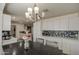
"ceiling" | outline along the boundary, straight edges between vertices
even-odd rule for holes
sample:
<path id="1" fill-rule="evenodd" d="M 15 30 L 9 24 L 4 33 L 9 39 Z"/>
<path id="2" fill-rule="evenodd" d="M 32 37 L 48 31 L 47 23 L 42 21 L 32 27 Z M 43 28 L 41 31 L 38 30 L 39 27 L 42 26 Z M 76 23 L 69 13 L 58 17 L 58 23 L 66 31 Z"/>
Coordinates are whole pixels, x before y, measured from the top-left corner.
<path id="1" fill-rule="evenodd" d="M 47 9 L 47 12 L 45 12 L 45 18 L 49 18 L 58 16 L 71 13 L 78 12 L 79 10 L 79 4 L 77 3 L 39 3 L 37 4 L 40 9 L 40 12 Z M 25 12 L 26 12 L 28 7 L 32 7 L 33 8 L 34 3 L 7 3 L 4 10 L 4 13 L 6 13 L 17 17 L 18 20 L 20 20 L 20 22 L 26 22 L 24 21 L 28 22 L 28 18 L 27 20 L 25 16 Z"/>

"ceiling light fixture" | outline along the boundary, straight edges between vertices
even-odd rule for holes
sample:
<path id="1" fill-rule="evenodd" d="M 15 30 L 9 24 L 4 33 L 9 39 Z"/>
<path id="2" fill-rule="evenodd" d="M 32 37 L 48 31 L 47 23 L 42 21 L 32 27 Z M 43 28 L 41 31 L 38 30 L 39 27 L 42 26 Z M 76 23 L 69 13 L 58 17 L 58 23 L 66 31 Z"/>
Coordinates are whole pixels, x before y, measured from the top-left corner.
<path id="1" fill-rule="evenodd" d="M 39 7 L 38 8 L 36 4 L 35 3 L 33 8 L 27 8 L 27 12 L 25 12 L 26 18 L 30 19 L 31 20 L 36 21 L 43 18 L 45 15 L 44 11 L 41 12 L 41 16 L 40 14 Z"/>

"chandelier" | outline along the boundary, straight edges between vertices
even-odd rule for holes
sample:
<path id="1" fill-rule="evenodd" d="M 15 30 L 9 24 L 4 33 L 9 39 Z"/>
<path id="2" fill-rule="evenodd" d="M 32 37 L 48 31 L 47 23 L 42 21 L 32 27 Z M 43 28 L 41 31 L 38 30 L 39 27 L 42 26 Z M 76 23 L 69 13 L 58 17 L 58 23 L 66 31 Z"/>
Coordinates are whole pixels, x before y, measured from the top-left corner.
<path id="1" fill-rule="evenodd" d="M 45 12 L 43 11 L 40 12 L 39 10 L 40 10 L 38 6 L 35 4 L 34 4 L 33 8 L 27 8 L 27 12 L 25 12 L 25 14 L 26 18 L 33 21 L 34 22 L 35 22 L 41 19 L 45 16 Z"/>

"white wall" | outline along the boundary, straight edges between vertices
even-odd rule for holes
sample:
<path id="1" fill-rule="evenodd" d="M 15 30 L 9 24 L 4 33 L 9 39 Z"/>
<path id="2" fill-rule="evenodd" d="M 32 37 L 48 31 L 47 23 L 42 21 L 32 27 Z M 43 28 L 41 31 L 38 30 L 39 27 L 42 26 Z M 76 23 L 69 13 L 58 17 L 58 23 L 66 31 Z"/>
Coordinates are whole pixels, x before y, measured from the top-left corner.
<path id="1" fill-rule="evenodd" d="M 36 37 L 37 38 L 39 34 L 40 34 L 39 38 L 40 37 L 45 39 L 44 42 L 45 40 L 44 45 L 46 42 L 46 40 L 47 40 L 55 42 L 58 42 L 58 45 L 59 49 L 63 50 L 64 53 L 69 54 L 79 54 L 79 40 L 75 40 L 66 38 L 61 38 L 57 37 L 59 38 L 55 37 L 51 37 L 41 36 L 41 31 L 42 30 L 78 30 L 79 32 L 79 14 L 77 13 L 73 13 L 75 14 L 72 14 L 61 16 L 48 19 L 43 20 L 42 23 L 42 25 L 39 21 L 35 23 L 34 24 L 34 31 L 33 29 L 34 33 L 33 32 L 34 36 L 34 42 Z M 39 24 L 41 25 L 38 25 Z M 38 29 L 37 30 L 37 28 L 38 28 Z M 41 28 L 42 29 L 40 29 L 40 28 Z"/>
<path id="2" fill-rule="evenodd" d="M 3 30 L 9 30 L 10 32 L 11 28 L 11 16 L 6 14 L 3 14 L 3 22 L 2 27 L 3 25 Z"/>

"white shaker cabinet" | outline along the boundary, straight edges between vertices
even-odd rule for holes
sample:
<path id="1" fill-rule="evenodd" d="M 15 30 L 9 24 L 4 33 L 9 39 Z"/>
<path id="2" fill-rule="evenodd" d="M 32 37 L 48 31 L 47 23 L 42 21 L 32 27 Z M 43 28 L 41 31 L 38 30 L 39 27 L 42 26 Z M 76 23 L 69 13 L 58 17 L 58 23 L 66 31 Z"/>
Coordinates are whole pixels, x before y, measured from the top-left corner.
<path id="1" fill-rule="evenodd" d="M 3 51 L 2 46 L 1 42 L 2 44 L 2 11 L 0 11 L 0 55 L 4 54 Z"/>
<path id="2" fill-rule="evenodd" d="M 74 39 L 71 43 L 70 49 L 71 51 L 71 55 L 79 55 L 79 41 L 75 40 Z"/>
<path id="3" fill-rule="evenodd" d="M 79 17 L 75 17 L 70 19 L 69 20 L 69 30 L 79 30 Z"/>
<path id="4" fill-rule="evenodd" d="M 0 3 L 0 12 L 4 13 L 3 12 L 5 6 L 5 3 Z"/>
<path id="5" fill-rule="evenodd" d="M 68 30 L 68 17 L 60 17 L 60 25 L 59 23 L 60 27 L 59 25 L 60 30 Z"/>
<path id="6" fill-rule="evenodd" d="M 11 30 L 11 16 L 9 15 L 3 14 L 3 30 Z"/>
<path id="7" fill-rule="evenodd" d="M 67 39 L 64 39 L 63 37 L 63 42 L 62 47 L 63 53 L 67 54 L 71 54 L 71 48 L 70 50 L 71 44 L 71 40 Z"/>

